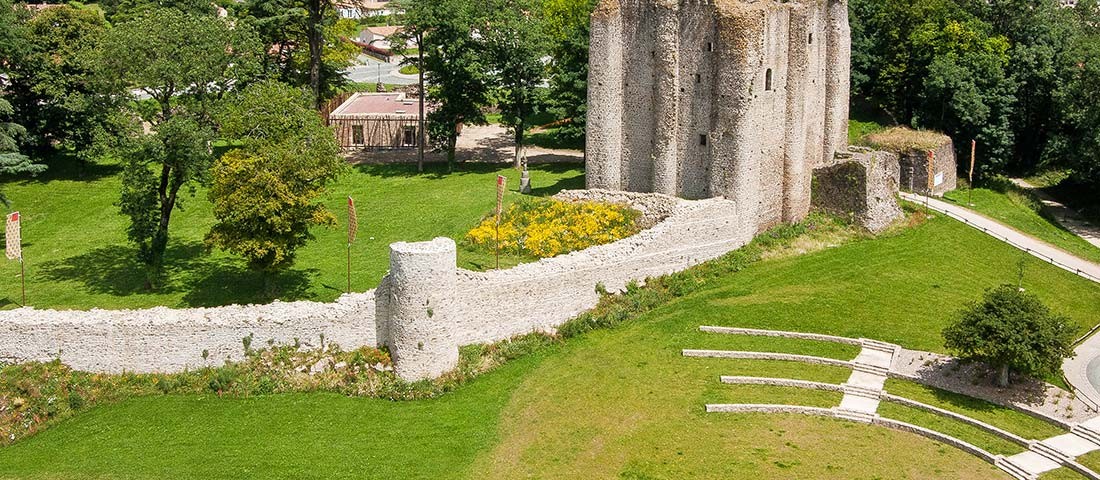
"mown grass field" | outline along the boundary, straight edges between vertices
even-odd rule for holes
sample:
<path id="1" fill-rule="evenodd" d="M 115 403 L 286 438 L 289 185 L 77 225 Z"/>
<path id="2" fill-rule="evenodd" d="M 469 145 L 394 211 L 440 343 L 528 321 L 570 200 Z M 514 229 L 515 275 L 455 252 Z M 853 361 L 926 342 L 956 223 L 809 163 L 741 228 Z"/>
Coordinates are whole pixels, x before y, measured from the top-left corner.
<path id="1" fill-rule="evenodd" d="M 698 325 L 737 326 L 804 331 L 881 339 L 917 349 L 943 351 L 940 332 L 956 311 L 986 288 L 1015 280 L 1020 252 L 950 219 L 937 217 L 901 233 L 873 240 L 858 240 L 801 256 L 779 256 L 709 282 L 707 288 L 664 305 L 615 328 L 587 333 L 507 364 L 437 399 L 405 402 L 299 394 L 228 400 L 209 396 L 157 396 L 105 405 L 0 451 L 0 478 L 54 479 L 221 478 L 622 478 L 626 479 L 735 478 L 774 479 L 1004 479 L 1008 476 L 964 452 L 914 435 L 836 420 L 790 415 L 732 415 L 703 413 L 705 402 L 759 402 L 833 406 L 840 399 L 836 394 L 777 388 L 722 385 L 718 375 L 758 375 L 842 383 L 850 373 L 845 369 L 780 362 L 685 358 L 679 353 L 684 347 L 794 352 L 849 360 L 856 352 L 852 347 L 804 341 L 703 334 Z M 1054 267 L 1029 260 L 1024 277 L 1025 287 L 1084 328 L 1100 320 L 1100 287 Z M 891 382 L 887 390 L 983 419 L 1028 438 L 1044 438 L 1058 430 L 1003 408 L 901 382 Z M 945 429 L 991 451 L 1010 453 L 1015 449 L 982 432 L 918 412 L 888 407 L 883 412 L 916 423 Z M 1047 478 L 1073 478 L 1062 470 Z"/>
<path id="2" fill-rule="evenodd" d="M 258 275 L 246 269 L 244 260 L 220 251 L 207 252 L 202 239 L 214 222 L 204 188 L 197 189 L 194 197 L 184 196 L 181 208 L 173 214 L 167 256 L 168 284 L 156 292 L 145 292 L 142 266 L 136 261 L 136 249 L 126 241 L 127 220 L 116 207 L 120 186 L 118 165 L 100 163 L 82 170 L 72 163 L 57 163 L 35 179 L 5 180 L 0 186 L 23 217 L 24 256 L 26 260 L 28 304 L 40 308 L 78 309 L 211 306 L 271 301 Z M 352 196 L 358 204 L 359 235 L 352 247 L 352 289 L 359 292 L 375 287 L 388 267 L 388 244 L 399 241 L 421 241 L 444 235 L 458 240 L 495 206 L 495 176 L 501 174 L 510 178 L 509 203 L 518 200 L 518 172 L 507 167 L 464 163 L 455 174 L 444 174 L 442 165 L 429 165 L 426 173 L 417 174 L 414 166 L 353 166 L 326 194 L 323 201 L 339 220 L 336 229 L 314 228 L 316 239 L 300 250 L 295 266 L 278 278 L 279 299 L 332 301 L 347 288 L 346 197 Z M 583 188 L 583 169 L 577 165 L 532 166 L 532 179 L 536 195 L 549 195 L 566 188 Z M 13 308 L 20 302 L 19 264 L 8 262 L 0 265 L 0 307 Z M 459 261 L 464 268 L 485 269 L 493 266 L 491 255 L 461 250 Z M 503 257 L 502 265 L 512 265 L 523 259 Z"/>
<path id="3" fill-rule="evenodd" d="M 1070 253 L 1093 262 L 1100 263 L 1100 249 L 1087 242 L 1047 217 L 1041 214 L 1041 203 L 1026 193 L 1009 187 L 1003 191 L 985 188 L 976 188 L 970 193 L 965 186 L 946 194 L 946 199 L 973 210 Z"/>

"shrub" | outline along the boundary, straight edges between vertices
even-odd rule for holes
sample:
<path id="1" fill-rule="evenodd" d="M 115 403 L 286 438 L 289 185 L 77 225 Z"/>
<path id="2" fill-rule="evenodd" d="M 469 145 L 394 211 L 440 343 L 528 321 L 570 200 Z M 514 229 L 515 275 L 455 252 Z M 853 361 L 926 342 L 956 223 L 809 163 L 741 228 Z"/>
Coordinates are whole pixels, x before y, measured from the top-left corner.
<path id="1" fill-rule="evenodd" d="M 548 258 L 598 245 L 611 243 L 634 234 L 639 230 L 637 223 L 640 213 L 624 205 L 595 202 L 568 202 L 551 199 L 531 199 L 514 204 L 503 213 L 499 227 L 500 248 L 503 253 L 540 258 Z M 495 216 L 490 216 L 466 234 L 466 242 L 474 247 L 490 251 L 496 249 L 497 229 Z"/>

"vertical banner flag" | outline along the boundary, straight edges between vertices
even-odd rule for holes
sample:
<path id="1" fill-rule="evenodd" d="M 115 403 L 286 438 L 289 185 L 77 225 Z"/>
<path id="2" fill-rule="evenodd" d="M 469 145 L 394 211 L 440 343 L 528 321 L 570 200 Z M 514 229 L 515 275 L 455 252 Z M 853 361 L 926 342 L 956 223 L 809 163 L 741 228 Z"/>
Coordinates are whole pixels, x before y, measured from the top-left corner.
<path id="1" fill-rule="evenodd" d="M 9 260 L 22 259 L 21 244 L 20 217 L 19 212 L 13 212 L 7 216 L 6 227 L 6 255 Z"/>
<path id="2" fill-rule="evenodd" d="M 497 180 L 497 194 L 496 217 L 497 222 L 499 223 L 501 218 L 502 212 L 502 204 L 505 191 L 506 177 L 498 175 Z"/>
<path id="3" fill-rule="evenodd" d="M 347 200 L 348 205 L 347 260 L 347 293 L 351 293 L 351 247 L 356 238 L 358 226 L 357 215 L 353 198 L 349 196 Z"/>
<path id="4" fill-rule="evenodd" d="M 972 140 L 972 146 L 970 166 L 969 173 L 969 180 L 971 186 L 973 182 L 973 177 L 975 165 L 976 149 L 976 140 Z"/>
<path id="5" fill-rule="evenodd" d="M 349 196 L 347 200 L 348 202 L 348 245 L 352 244 L 356 238 L 358 226 L 357 219 L 357 215 L 355 205 L 353 198 Z"/>
<path id="6" fill-rule="evenodd" d="M 928 152 L 927 171 L 927 186 L 929 190 L 928 195 L 933 195 L 935 185 L 934 181 L 935 169 L 935 151 L 931 150 Z"/>

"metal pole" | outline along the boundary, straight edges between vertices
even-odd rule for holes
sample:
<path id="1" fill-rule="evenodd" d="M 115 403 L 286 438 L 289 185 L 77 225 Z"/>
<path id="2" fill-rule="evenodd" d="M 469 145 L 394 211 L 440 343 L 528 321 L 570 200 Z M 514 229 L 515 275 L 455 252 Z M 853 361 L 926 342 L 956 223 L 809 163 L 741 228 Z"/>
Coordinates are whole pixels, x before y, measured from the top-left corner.
<path id="1" fill-rule="evenodd" d="M 351 293 L 351 253 L 350 251 L 351 247 L 351 243 L 349 243 L 347 249 L 347 293 Z"/>
<path id="2" fill-rule="evenodd" d="M 21 256 L 20 258 L 21 274 L 20 274 L 22 286 L 22 306 L 25 307 L 26 305 L 25 270 L 25 265 Z"/>

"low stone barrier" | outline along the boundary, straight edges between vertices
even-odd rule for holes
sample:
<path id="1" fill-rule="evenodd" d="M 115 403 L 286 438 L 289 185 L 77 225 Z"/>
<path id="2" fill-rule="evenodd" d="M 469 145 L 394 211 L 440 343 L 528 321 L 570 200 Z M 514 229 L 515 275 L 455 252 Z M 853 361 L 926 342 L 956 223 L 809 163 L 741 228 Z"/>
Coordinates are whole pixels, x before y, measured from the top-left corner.
<path id="1" fill-rule="evenodd" d="M 907 432 L 914 433 L 939 442 L 956 447 L 980 458 L 991 464 L 995 464 L 997 457 L 989 452 L 962 440 L 919 426 L 895 420 L 879 417 L 872 421 L 872 424 Z"/>
<path id="2" fill-rule="evenodd" d="M 1027 448 L 1030 442 L 1022 437 L 976 419 L 944 409 L 906 398 L 890 394 L 883 393 L 881 399 L 902 405 L 927 411 L 973 426 L 993 434 L 1007 440 Z"/>
<path id="3" fill-rule="evenodd" d="M 809 340 L 836 343 L 858 346 L 862 344 L 859 339 L 829 335 L 798 332 L 729 327 L 700 326 L 700 331 L 711 333 L 735 335 L 761 336 Z"/>
<path id="4" fill-rule="evenodd" d="M 682 351 L 682 355 L 686 357 L 710 358 L 745 359 L 754 360 L 768 360 L 791 361 L 812 364 L 835 366 L 845 368 L 854 368 L 853 362 L 822 357 L 805 355 L 763 352 L 734 351 L 714 350 L 696 350 L 686 349 Z"/>
<path id="5" fill-rule="evenodd" d="M 632 194 L 598 191 L 564 191 L 560 197 L 571 200 L 594 199 L 635 205 L 653 226 L 631 237 L 609 244 L 499 271 L 473 272 L 456 268 L 454 240 L 447 239 L 391 245 L 391 269 L 376 290 L 343 296 L 335 302 L 276 302 L 272 304 L 183 309 L 60 311 L 25 308 L 0 312 L 0 361 L 12 362 L 60 360 L 77 369 L 95 372 L 175 372 L 243 358 L 248 341 L 253 348 L 298 342 L 311 348 L 331 341 L 346 349 L 384 345 L 390 347 L 398 376 L 410 380 L 434 377 L 455 366 L 458 346 L 497 341 L 532 332 L 553 332 L 563 323 L 596 305 L 598 284 L 610 291 L 621 291 L 630 282 L 676 272 L 723 255 L 748 243 L 757 232 L 735 216 L 736 204 L 720 198 L 692 201 L 654 194 Z"/>

